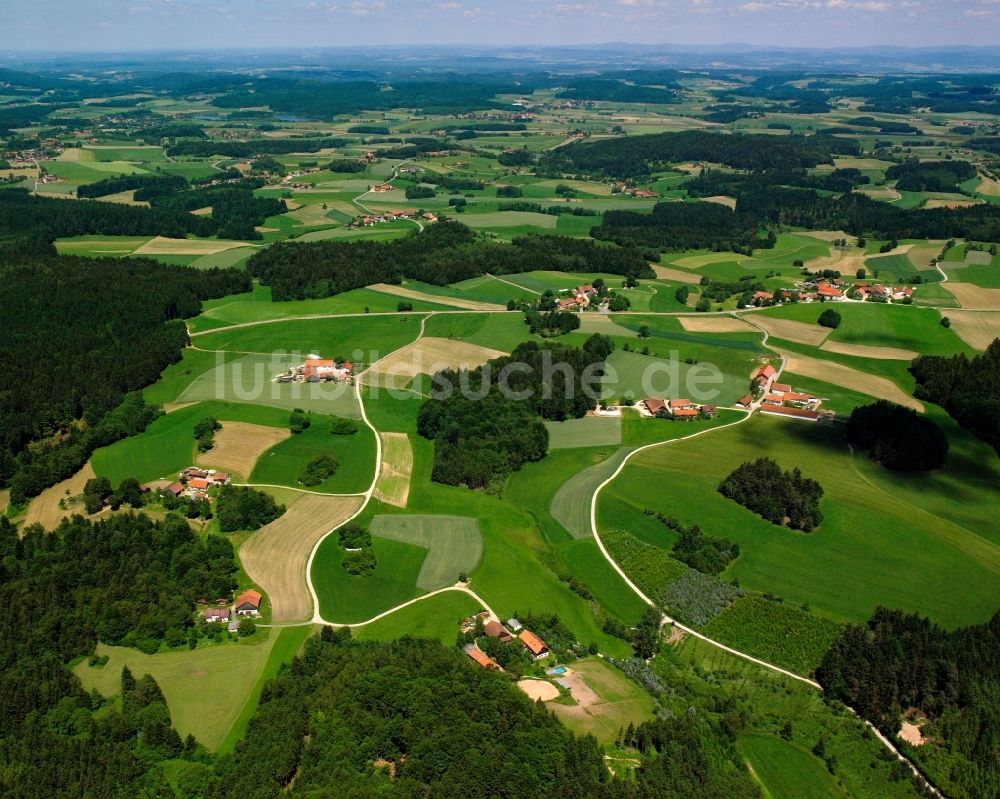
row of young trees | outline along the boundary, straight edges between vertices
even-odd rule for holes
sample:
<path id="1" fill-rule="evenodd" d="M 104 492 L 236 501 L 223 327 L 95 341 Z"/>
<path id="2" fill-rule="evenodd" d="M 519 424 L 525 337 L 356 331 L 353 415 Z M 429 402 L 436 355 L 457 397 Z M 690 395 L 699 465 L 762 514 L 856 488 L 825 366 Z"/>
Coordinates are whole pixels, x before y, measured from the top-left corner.
<path id="1" fill-rule="evenodd" d="M 277 301 L 329 296 L 379 282 L 397 283 L 406 278 L 442 285 L 489 273 L 507 274 L 541 269 L 555 271 L 592 271 L 641 277 L 653 277 L 646 259 L 635 249 L 603 247 L 584 239 L 538 235 L 519 237 L 509 246 L 476 236 L 468 227 L 452 221 L 442 221 L 404 238 L 389 242 L 347 242 L 279 243 L 253 255 L 246 264 L 248 272 L 272 288 L 272 298 Z"/>

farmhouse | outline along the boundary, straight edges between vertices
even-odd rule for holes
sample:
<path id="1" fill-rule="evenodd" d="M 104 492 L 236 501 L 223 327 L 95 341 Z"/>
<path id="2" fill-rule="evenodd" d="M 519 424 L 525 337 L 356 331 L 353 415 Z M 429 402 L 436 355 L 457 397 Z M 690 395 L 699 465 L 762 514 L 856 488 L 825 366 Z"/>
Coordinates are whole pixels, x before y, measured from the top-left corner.
<path id="1" fill-rule="evenodd" d="M 487 636 L 497 639 L 503 643 L 511 641 L 513 637 L 509 631 L 499 622 L 495 620 L 489 620 L 484 626 L 484 631 Z"/>
<path id="2" fill-rule="evenodd" d="M 262 597 L 260 593 L 252 589 L 248 589 L 241 594 L 237 599 L 235 603 L 234 609 L 237 615 L 242 616 L 258 616 Z"/>
<path id="3" fill-rule="evenodd" d="M 184 487 L 180 482 L 175 482 L 166 487 L 166 491 L 175 497 L 179 497 L 184 491 Z"/>
<path id="4" fill-rule="evenodd" d="M 549 653 L 549 649 L 543 640 L 529 630 L 523 629 L 519 636 L 522 643 L 535 659 L 540 659 L 546 657 Z"/>
<path id="5" fill-rule="evenodd" d="M 380 193 L 387 192 L 392 190 L 392 185 L 384 183 L 375 186 L 370 189 L 371 192 L 376 193 Z"/>
<path id="6" fill-rule="evenodd" d="M 205 611 L 203 615 L 205 623 L 219 622 L 218 623 L 228 622 L 230 619 L 230 610 L 227 608 L 212 608 Z"/>
<path id="7" fill-rule="evenodd" d="M 839 289 L 826 282 L 819 282 L 816 288 L 816 294 L 818 298 L 827 300 L 840 301 L 846 299 L 844 293 Z"/>
<path id="8" fill-rule="evenodd" d="M 489 670 L 502 670 L 498 663 L 472 643 L 464 645 L 463 650 L 469 657 L 483 668 Z"/>
<path id="9" fill-rule="evenodd" d="M 777 375 L 776 369 L 769 364 L 765 364 L 758 369 L 753 375 L 751 380 L 759 382 L 761 388 L 765 391 L 770 390 L 771 386 Z"/>
<path id="10" fill-rule="evenodd" d="M 315 355 L 310 355 L 302 365 L 292 367 L 274 378 L 275 382 L 283 383 L 302 382 L 313 383 L 348 380 L 353 376 L 353 363 L 346 361 L 339 362 L 331 359 L 322 359 Z"/>
<path id="11" fill-rule="evenodd" d="M 737 407 L 748 408 L 752 405 L 754 399 L 752 394 L 747 394 L 736 403 Z"/>
<path id="12" fill-rule="evenodd" d="M 696 418 L 699 414 L 699 409 L 686 399 L 676 399 L 666 401 L 667 409 L 674 418 Z"/>
<path id="13" fill-rule="evenodd" d="M 656 416 L 658 412 L 666 407 L 666 401 L 662 399 L 652 397 L 644 399 L 642 403 L 651 416 Z"/>

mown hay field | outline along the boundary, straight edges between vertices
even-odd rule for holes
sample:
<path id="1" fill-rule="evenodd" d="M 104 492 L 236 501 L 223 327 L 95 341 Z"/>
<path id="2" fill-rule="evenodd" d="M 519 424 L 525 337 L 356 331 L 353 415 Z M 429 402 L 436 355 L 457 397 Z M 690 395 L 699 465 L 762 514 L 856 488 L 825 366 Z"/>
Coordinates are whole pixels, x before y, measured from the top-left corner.
<path id="1" fill-rule="evenodd" d="M 306 566 L 313 547 L 328 532 L 350 518 L 361 506 L 361 497 L 336 497 L 305 494 L 290 506 L 283 516 L 250 535 L 240 548 L 239 556 L 245 570 L 251 578 L 267 595 L 270 605 L 272 622 L 300 621 L 310 618 L 313 612 L 312 602 L 306 581 Z"/>

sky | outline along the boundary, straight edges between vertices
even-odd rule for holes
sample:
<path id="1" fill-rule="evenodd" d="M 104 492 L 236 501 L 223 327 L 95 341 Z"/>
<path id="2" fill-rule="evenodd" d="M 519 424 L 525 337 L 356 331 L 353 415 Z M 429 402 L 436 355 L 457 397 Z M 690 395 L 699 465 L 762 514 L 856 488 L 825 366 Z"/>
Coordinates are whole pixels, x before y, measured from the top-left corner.
<path id="1" fill-rule="evenodd" d="M 3 49 L 109 51 L 428 44 L 537 45 L 591 44 L 613 42 L 701 44 L 741 43 L 801 47 L 867 46 L 881 44 L 919 46 L 996 44 L 1000 23 L 1000 0 L 0 0 L 0 27 Z"/>

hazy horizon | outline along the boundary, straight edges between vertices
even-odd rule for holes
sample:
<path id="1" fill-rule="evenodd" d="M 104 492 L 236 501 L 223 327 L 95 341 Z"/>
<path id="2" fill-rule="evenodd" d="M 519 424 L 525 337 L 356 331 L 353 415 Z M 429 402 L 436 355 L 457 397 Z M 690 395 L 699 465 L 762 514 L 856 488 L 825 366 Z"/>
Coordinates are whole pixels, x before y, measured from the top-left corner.
<path id="1" fill-rule="evenodd" d="M 398 0 L 88 0 L 6 0 L 0 7 L 0 27 L 7 33 L 2 49 L 9 52 L 128 52 L 388 46 L 427 47 L 596 46 L 614 44 L 670 46 L 744 46 L 823 49 L 888 46 L 920 48 L 993 45 L 1000 16 L 1000 0 L 606 0 L 506 0 L 502 2 L 449 0 L 420 4 Z"/>

